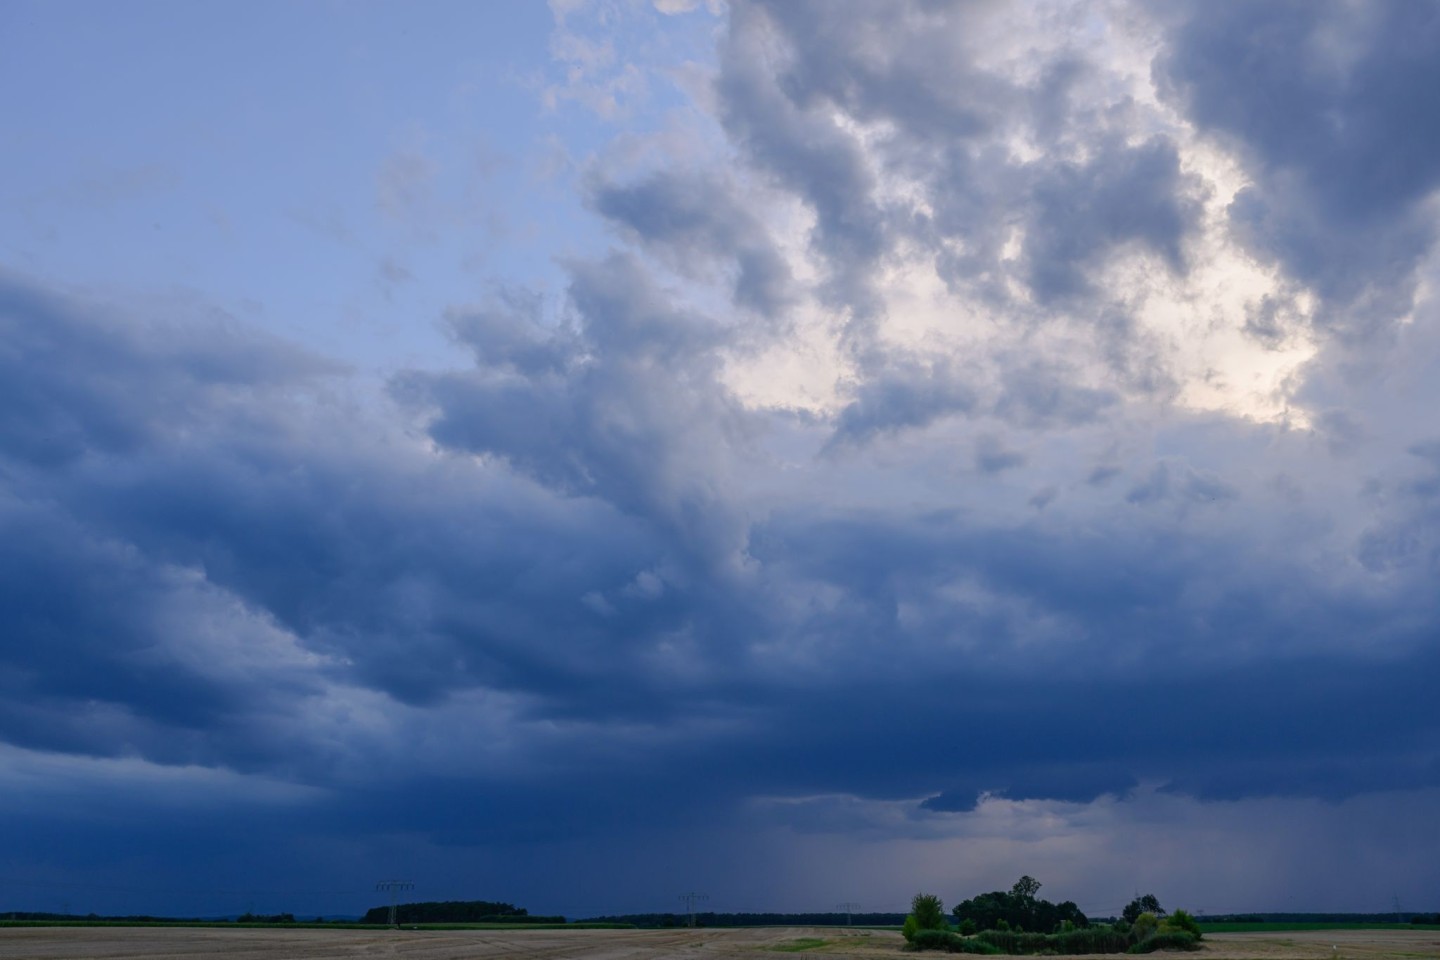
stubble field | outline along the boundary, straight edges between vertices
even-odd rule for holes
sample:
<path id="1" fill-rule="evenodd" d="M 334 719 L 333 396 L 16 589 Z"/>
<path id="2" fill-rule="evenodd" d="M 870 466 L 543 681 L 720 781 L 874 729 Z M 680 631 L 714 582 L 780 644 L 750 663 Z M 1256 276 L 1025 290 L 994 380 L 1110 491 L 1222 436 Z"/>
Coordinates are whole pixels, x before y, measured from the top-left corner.
<path id="1" fill-rule="evenodd" d="M 30 960 L 141 960 L 279 960 L 329 960 L 333 958 L 391 957 L 418 960 L 569 960 L 662 960 L 668 958 L 723 960 L 785 955 L 864 958 L 912 957 L 898 933 L 824 928 L 763 928 L 696 930 L 555 930 L 373 931 L 363 930 L 67 927 L 0 928 L 0 957 Z M 1203 950 L 1189 955 L 1206 960 L 1312 960 L 1348 958 L 1359 960 L 1414 960 L 1440 957 L 1440 931 L 1405 929 L 1208 934 Z"/>

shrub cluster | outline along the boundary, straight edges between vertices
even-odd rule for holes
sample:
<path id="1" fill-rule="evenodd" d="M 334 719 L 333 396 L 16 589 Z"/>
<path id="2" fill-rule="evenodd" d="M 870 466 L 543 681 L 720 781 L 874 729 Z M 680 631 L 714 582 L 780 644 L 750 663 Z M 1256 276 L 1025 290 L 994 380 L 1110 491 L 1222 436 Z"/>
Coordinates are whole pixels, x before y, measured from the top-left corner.
<path id="1" fill-rule="evenodd" d="M 1133 942 L 1127 935 L 1105 925 L 1095 925 L 1090 927 L 1054 934 L 1045 934 L 995 930 L 982 932 L 974 938 L 993 946 L 998 952 L 1013 955 L 1053 954 L 1072 955 L 1122 953 L 1129 949 Z"/>
<path id="2" fill-rule="evenodd" d="M 1134 929 L 1098 924 L 1055 934 L 1046 934 L 1007 930 L 989 930 L 967 937 L 950 930 L 934 929 L 914 929 L 907 938 L 916 949 L 957 953 L 1019 955 L 1067 955 L 1072 956 L 1101 954 L 1148 953 L 1160 950 L 1197 950 L 1199 937 L 1188 931 L 1167 926 L 1141 936 Z"/>
<path id="3" fill-rule="evenodd" d="M 1199 950 L 1198 938 L 1194 934 L 1183 930 L 1163 930 L 1152 935 L 1130 947 L 1126 952 L 1134 954 L 1148 953 L 1160 950 Z"/>
<path id="4" fill-rule="evenodd" d="M 1197 941 L 1203 938 L 1203 933 L 1197 920 L 1185 910 L 1178 909 L 1161 923 L 1161 930 L 1176 930 L 1191 933 Z"/>
<path id="5" fill-rule="evenodd" d="M 977 938 L 965 937 L 949 930 L 928 929 L 915 931 L 910 942 L 919 950 L 940 950 L 944 952 L 989 955 L 1002 954 L 1002 950 Z"/>
<path id="6" fill-rule="evenodd" d="M 1130 941 L 1126 934 L 1111 927 L 1102 924 L 1089 927 L 1059 934 L 1053 938 L 1056 942 L 1056 952 L 1067 955 L 1119 953 L 1129 949 Z"/>

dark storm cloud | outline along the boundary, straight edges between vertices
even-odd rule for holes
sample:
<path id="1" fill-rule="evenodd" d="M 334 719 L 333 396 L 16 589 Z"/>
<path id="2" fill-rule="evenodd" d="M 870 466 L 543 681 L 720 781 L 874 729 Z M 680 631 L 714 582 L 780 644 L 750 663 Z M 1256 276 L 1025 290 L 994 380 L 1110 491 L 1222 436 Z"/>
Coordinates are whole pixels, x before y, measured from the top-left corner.
<path id="1" fill-rule="evenodd" d="M 1433 4 L 1394 2 L 1354 5 L 1326 2 L 1252 5 L 1196 4 L 1172 19 L 1167 46 L 1155 64 L 1157 82 L 1200 129 L 1236 146 L 1255 182 L 1236 197 L 1229 210 L 1233 228 L 1258 252 L 1275 258 L 1295 277 L 1339 307 L 1359 310 L 1347 320 L 1329 313 L 1325 320 L 1364 330 L 1408 311 L 1415 288 L 1415 267 L 1434 243 L 1434 223 L 1424 204 L 1440 184 L 1440 17 Z"/>
<path id="2" fill-rule="evenodd" d="M 545 635 L 580 646 L 596 636 L 580 597 L 594 589 L 622 590 L 651 559 L 644 534 L 600 504 L 563 503 L 505 481 L 485 489 L 480 504 L 463 476 L 397 463 L 385 442 L 325 413 L 300 413 L 291 396 L 314 370 L 268 342 L 214 337 L 215 358 L 175 343 L 168 330 L 98 316 L 100 310 L 27 293 L 10 299 L 9 341 L 28 362 L 11 366 L 5 390 L 24 401 L 28 419 L 5 432 L 0 448 L 9 498 L 5 501 L 7 591 L 24 600 L 6 606 L 12 702 L 7 714 L 29 744 L 43 735 L 101 755 L 129 749 L 170 761 L 192 755 L 238 763 L 265 735 L 245 728 L 260 710 L 297 710 L 328 678 L 376 686 L 405 701 L 432 702 L 446 691 L 479 685 L 564 688 L 569 671 L 532 644 Z M 300 645 L 291 662 L 266 665 L 260 653 L 231 664 L 226 643 L 244 647 L 279 629 Z M 35 456 L 37 425 L 67 443 L 66 457 Z M 304 668 L 306 650 L 332 658 L 328 667 Z M 104 725 L 90 719 L 108 703 L 121 719 Z M 457 527 L 452 496 L 475 507 Z M 565 541 L 588 527 L 593 552 Z M 274 355 L 250 374 L 248 353 Z M 47 350 L 63 332 L 69 349 Z M 199 742 L 186 729 L 215 735 Z M 227 733 L 253 742 L 227 744 Z"/>
<path id="3" fill-rule="evenodd" d="M 232 319 L 210 324 L 198 331 L 188 318 L 172 324 L 154 323 L 144 330 L 92 328 L 73 315 L 59 300 L 0 273 L 0 339 L 8 348 L 0 352 L 0 454 L 30 462 L 58 465 L 88 452 L 124 454 L 140 448 L 166 429 L 167 421 L 151 414 L 168 406 L 182 420 L 194 407 L 226 404 L 229 391 L 313 376 L 336 367 L 262 336 L 241 330 Z M 146 384 L 145 392 L 134 390 L 136 383 Z"/>
<path id="4" fill-rule="evenodd" d="M 577 326 L 546 330 L 533 309 L 475 313 L 456 322 L 461 335 L 486 360 L 459 385 L 474 397 L 444 393 L 448 375 L 406 382 L 442 411 L 431 429 L 439 440 L 512 460 L 524 471 L 579 498 L 551 500 L 493 485 L 481 500 L 442 474 L 407 474 L 332 446 L 293 447 L 282 431 L 261 444 L 242 427 L 277 399 L 251 404 L 235 422 L 212 410 L 204 415 L 206 445 L 133 454 L 118 475 L 50 475 L 73 514 L 122 545 L 119 558 L 100 558 L 96 586 L 50 603 L 37 588 L 26 622 L 48 624 L 57 645 L 46 656 L 82 657 L 77 638 L 102 637 L 113 651 L 132 624 L 153 620 L 160 588 L 136 589 L 165 564 L 203 570 L 206 579 L 264 612 L 315 649 L 344 655 L 352 666 L 327 668 L 420 705 L 471 686 L 524 692 L 527 715 L 595 724 L 594 737 L 618 740 L 616 753 L 594 753 L 596 740 L 536 747 L 603 792 L 611 770 L 649 778 L 649 788 L 679 811 L 752 793 L 816 789 L 914 796 L 956 789 L 952 774 L 912 773 L 905 732 L 924 724 L 988 729 L 1019 706 L 1034 718 L 966 763 L 980 775 L 974 789 L 1069 797 L 1077 754 L 1114 766 L 1106 732 L 1050 749 L 1039 730 L 1072 722 L 1066 696 L 968 698 L 952 707 L 950 683 L 1011 673 L 1011 647 L 1030 635 L 1013 602 L 1062 618 L 1081 632 L 1061 647 L 1030 649 L 1063 658 L 1075 643 L 1089 661 L 1122 666 L 1167 637 L 1178 657 L 1193 642 L 1263 649 L 1267 633 L 1357 627 L 1379 614 L 1315 596 L 1316 610 L 1306 621 L 1268 607 L 1265 589 L 1223 580 L 1201 607 L 1186 598 L 1218 563 L 1205 546 L 1166 538 L 1122 542 L 1075 538 L 1059 529 L 981 534 L 941 517 L 910 531 L 890 517 L 871 524 L 800 523 L 781 514 L 749 533 L 749 554 L 765 573 L 763 586 L 750 578 L 686 579 L 702 568 L 685 567 L 713 505 L 729 530 L 736 520 L 722 499 L 695 498 L 696 479 L 681 463 L 648 475 L 627 447 L 643 450 L 649 467 L 664 466 L 693 440 L 666 414 L 704 399 L 692 377 L 709 369 L 700 347 L 715 334 L 700 320 L 674 313 L 620 260 L 599 274 L 577 274 Z M 261 769 L 282 760 L 274 745 L 261 749 L 244 735 L 261 699 L 234 674 L 207 679 L 162 663 L 134 683 L 96 659 L 96 678 L 39 664 L 26 668 L 71 687 L 21 692 L 30 704 L 109 698 L 157 728 L 151 741 L 130 734 L 126 745 L 158 760 L 187 757 Z M 941 654 L 918 698 L 870 694 L 877 713 L 846 720 L 844 706 L 859 694 L 841 677 L 852 669 L 874 681 L 905 686 L 908 661 L 934 659 L 936 640 L 958 642 L 953 659 Z M 839 675 L 776 675 L 749 651 L 774 642 L 821 638 Z M 624 750 L 629 733 L 605 734 L 616 723 L 702 721 L 708 715 L 721 731 L 694 743 Z M 11 540 L 14 558 L 46 583 L 83 583 L 79 557 L 45 560 L 34 530 Z M 796 586 L 823 582 L 845 600 L 830 611 L 796 617 L 776 606 Z M 663 638 L 691 637 L 687 656 L 706 673 L 682 676 L 648 666 L 646 657 Z M 505 390 L 540 390 L 574 435 L 533 421 L 536 396 L 502 407 Z M 1125 743 L 1134 773 L 1166 777 L 1168 754 Z M 66 724 L 43 723 L 50 737 L 43 745 L 102 753 L 120 748 L 102 741 L 66 742 Z M 1150 682 L 1142 674 L 1095 695 L 1105 702 L 1131 703 Z M 555 785 L 545 778 L 514 786 L 514 810 L 539 803 Z M 498 421 L 496 407 L 539 434 L 568 439 L 545 449 Z M 969 577 L 983 587 L 975 602 L 950 602 L 937 591 Z M 692 792 L 702 765 L 734 774 L 703 798 Z M 89 611 L 116 626 L 60 617 L 60 610 Z M 203 749 L 180 734 L 185 729 L 210 730 Z M 273 694 L 303 701 L 306 681 Z M 1164 730 L 1201 721 L 1182 710 Z M 444 816 L 415 818 L 445 835 Z M 855 765 L 851 750 L 873 755 L 877 762 Z M 639 577 L 674 562 L 672 575 Z M 615 437 L 615 417 L 635 431 Z M 704 435 L 719 453 L 723 434 Z"/>
<path id="5" fill-rule="evenodd" d="M 185 755 L 180 738 L 167 738 L 166 733 L 213 731 L 240 707 L 241 701 L 258 691 L 204 677 L 154 655 L 155 612 L 175 589 L 162 571 L 148 566 L 120 544 L 103 542 L 79 525 L 43 506 L 7 503 L 0 523 L 12 545 L 0 558 L 0 577 L 7 586 L 5 701 L 2 711 L 5 740 L 26 747 L 114 755 L 139 738 L 172 758 Z M 104 722 L 105 705 L 125 705 L 127 715 Z"/>
<path id="6" fill-rule="evenodd" d="M 287 697 L 304 696 L 305 681 L 213 676 L 168 658 L 160 636 L 188 619 L 192 629 L 204 630 L 206 620 L 226 617 L 183 571 L 146 556 L 114 531 L 129 520 L 100 487 L 126 484 L 159 450 L 188 447 L 197 426 L 215 417 L 233 417 L 237 445 L 252 441 L 258 424 L 246 417 L 245 392 L 304 383 L 334 368 L 279 343 L 237 329 L 225 321 L 206 326 L 96 323 L 75 305 L 8 278 L 0 295 L 0 323 L 7 349 L 0 351 L 0 387 L 6 413 L 0 428 L 0 474 L 6 482 L 0 509 L 6 547 L 0 554 L 5 586 L 6 738 L 23 745 L 110 755 L 134 749 L 181 763 L 201 751 L 197 737 L 221 728 L 238 714 L 264 710 Z M 244 629 L 239 621 L 220 629 Z"/>

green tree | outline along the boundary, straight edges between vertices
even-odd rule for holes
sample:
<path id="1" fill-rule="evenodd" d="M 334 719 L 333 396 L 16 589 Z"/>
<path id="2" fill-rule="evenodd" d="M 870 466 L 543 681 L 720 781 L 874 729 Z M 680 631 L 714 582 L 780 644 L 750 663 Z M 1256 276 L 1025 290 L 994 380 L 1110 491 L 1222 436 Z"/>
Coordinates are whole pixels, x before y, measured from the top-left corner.
<path id="1" fill-rule="evenodd" d="M 1150 913 L 1158 917 L 1165 915 L 1165 911 L 1160 905 L 1158 899 L 1150 892 L 1131 901 L 1124 909 L 1122 915 L 1125 920 L 1133 924 L 1142 913 Z"/>
<path id="2" fill-rule="evenodd" d="M 937 895 L 922 893 L 917 893 L 913 899 L 911 915 L 915 916 L 918 929 L 946 929 L 945 911 L 941 900 Z"/>
<path id="3" fill-rule="evenodd" d="M 1028 875 L 1023 875 L 1012 887 L 1011 893 L 1014 897 L 1024 900 L 1034 900 L 1043 884 Z"/>
<path id="4" fill-rule="evenodd" d="M 953 910 L 956 924 L 970 920 L 978 930 L 1009 929 L 1045 933 L 1058 931 L 1067 920 L 1075 927 L 1088 926 L 1088 919 L 1071 900 L 1055 904 L 1037 897 L 1041 884 L 1032 877 L 1024 876 L 1008 891 L 995 891 L 981 894 L 960 903 Z"/>

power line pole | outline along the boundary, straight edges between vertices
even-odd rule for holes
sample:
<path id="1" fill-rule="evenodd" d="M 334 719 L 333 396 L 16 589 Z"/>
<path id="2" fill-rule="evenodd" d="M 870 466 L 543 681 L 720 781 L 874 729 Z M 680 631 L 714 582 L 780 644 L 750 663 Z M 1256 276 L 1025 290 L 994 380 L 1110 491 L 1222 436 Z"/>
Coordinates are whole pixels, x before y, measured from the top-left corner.
<path id="1" fill-rule="evenodd" d="M 397 926 L 397 902 L 396 895 L 399 890 L 413 890 L 415 884 L 411 881 L 395 880 L 383 880 L 376 884 L 376 891 L 386 891 L 390 892 L 389 924 L 392 928 Z"/>
<path id="2" fill-rule="evenodd" d="M 839 909 L 846 914 L 846 926 L 851 925 L 851 914 L 859 911 L 861 904 L 850 902 L 845 902 L 837 905 Z"/>
<path id="3" fill-rule="evenodd" d="M 687 925 L 693 928 L 695 925 L 695 914 L 694 907 L 696 902 L 708 900 L 708 896 L 700 893 L 691 892 L 679 895 L 679 899 L 686 903 L 687 913 Z"/>

